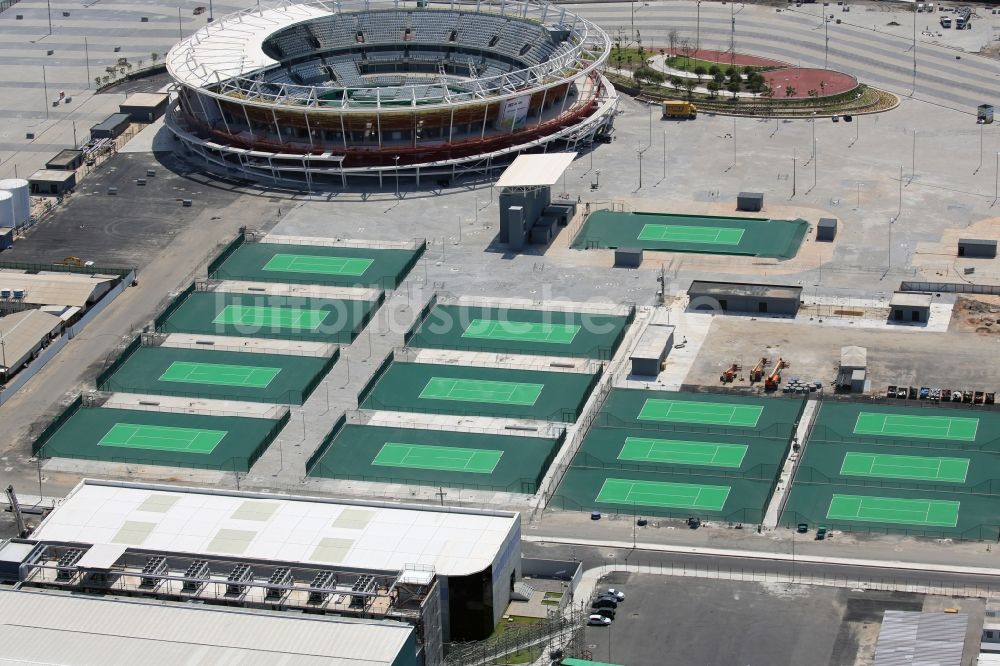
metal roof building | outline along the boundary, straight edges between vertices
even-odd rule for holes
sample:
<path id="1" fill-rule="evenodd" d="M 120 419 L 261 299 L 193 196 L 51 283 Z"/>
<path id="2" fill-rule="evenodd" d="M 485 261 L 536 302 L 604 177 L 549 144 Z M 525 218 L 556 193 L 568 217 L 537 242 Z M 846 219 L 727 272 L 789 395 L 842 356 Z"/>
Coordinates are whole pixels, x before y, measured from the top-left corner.
<path id="1" fill-rule="evenodd" d="M 155 594 L 173 599 L 190 595 L 188 567 L 198 566 L 199 597 L 210 603 L 233 597 L 226 578 L 241 570 L 237 599 L 243 604 L 344 613 L 362 611 L 415 622 L 431 621 L 443 640 L 478 640 L 491 634 L 509 602 L 511 590 L 521 571 L 520 514 L 510 512 L 295 496 L 85 479 L 46 517 L 30 537 L 42 550 L 32 555 L 20 577 L 24 584 L 93 589 L 92 573 L 105 581 L 108 570 L 135 577 L 135 593 L 151 593 L 145 582 L 153 581 Z M 162 558 L 155 580 L 139 572 L 147 565 L 150 552 Z M 72 550 L 72 575 L 55 576 L 68 548 Z M 334 581 L 335 585 L 317 585 L 320 574 Z M 316 594 L 339 600 L 315 604 Z M 421 633 L 425 640 L 433 635 L 429 629 Z M 404 598 L 417 600 L 405 606 Z M 398 590 L 418 590 L 401 595 Z"/>
<path id="2" fill-rule="evenodd" d="M 119 278 L 114 275 L 90 275 L 74 273 L 29 273 L 21 271 L 0 270 L 0 299 L 12 298 L 6 291 L 22 290 L 23 294 L 16 300 L 35 305 L 56 305 L 74 307 L 86 307 L 100 300 L 114 285 Z"/>
<path id="3" fill-rule="evenodd" d="M 47 592 L 0 590 L 0 634 L 3 638 L 3 655 L 0 662 L 104 666 L 110 662 L 161 666 L 180 664 L 238 664 L 245 666 L 281 664 L 289 666 L 409 666 L 415 663 L 414 628 L 406 623 L 360 620 L 312 615 L 293 615 L 200 606 L 165 604 Z"/>
<path id="4" fill-rule="evenodd" d="M 64 323 L 60 317 L 37 310 L 27 310 L 0 317 L 0 369 L 0 377 L 10 374 L 7 370 L 16 370 L 29 361 L 34 353 L 38 350 L 53 336 L 61 330 Z"/>
<path id="5" fill-rule="evenodd" d="M 967 614 L 961 613 L 951 614 L 914 612 L 886 610 L 884 616 L 875 650 L 874 666 L 961 666 L 969 618 Z"/>

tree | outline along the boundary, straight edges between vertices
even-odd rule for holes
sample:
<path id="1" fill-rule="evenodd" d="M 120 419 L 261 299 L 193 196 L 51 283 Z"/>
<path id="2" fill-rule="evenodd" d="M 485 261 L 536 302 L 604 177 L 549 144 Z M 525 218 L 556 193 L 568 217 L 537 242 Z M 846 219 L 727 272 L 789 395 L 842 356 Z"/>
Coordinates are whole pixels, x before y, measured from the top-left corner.
<path id="1" fill-rule="evenodd" d="M 660 72 L 649 67 L 644 66 L 636 70 L 633 74 L 633 78 L 638 82 L 646 81 L 652 83 L 661 83 L 665 80 L 665 76 Z"/>
<path id="2" fill-rule="evenodd" d="M 721 88 L 720 84 L 714 80 L 710 80 L 706 85 L 711 97 L 716 98 Z"/>
<path id="3" fill-rule="evenodd" d="M 722 71 L 718 65 L 712 64 L 708 69 L 708 73 L 714 78 L 718 76 Z"/>
<path id="4" fill-rule="evenodd" d="M 691 78 L 685 78 L 683 83 L 688 99 L 692 98 L 693 90 L 697 84 L 695 80 Z"/>
<path id="5" fill-rule="evenodd" d="M 680 89 L 683 85 L 684 80 L 680 77 L 675 75 L 670 77 L 669 82 L 671 87 Z"/>
<path id="6" fill-rule="evenodd" d="M 713 75 L 713 80 L 721 85 L 721 84 L 725 83 L 726 79 L 725 75 L 720 71 L 716 71 Z"/>
<path id="7" fill-rule="evenodd" d="M 699 65 L 693 68 L 693 73 L 699 77 L 699 80 L 707 74 L 707 69 L 703 66 Z"/>
<path id="8" fill-rule="evenodd" d="M 795 96 L 797 91 L 796 90 L 793 86 L 787 86 L 785 90 L 785 96 L 789 98 L 793 97 Z"/>
<path id="9" fill-rule="evenodd" d="M 731 81 L 726 87 L 727 90 L 733 94 L 733 98 L 736 99 L 738 91 L 740 93 L 741 85 L 739 82 Z"/>
<path id="10" fill-rule="evenodd" d="M 151 61 L 154 66 L 157 60 L 158 60 L 160 56 L 157 52 L 153 52 L 152 54 L 151 52 Z"/>
<path id="11" fill-rule="evenodd" d="M 807 95 L 812 98 L 816 99 L 819 95 L 819 91 L 816 89 L 811 89 L 807 91 Z"/>
<path id="12" fill-rule="evenodd" d="M 739 72 L 737 68 L 731 65 L 724 70 L 726 76 L 730 78 L 737 74 L 738 77 Z"/>
<path id="13" fill-rule="evenodd" d="M 97 77 L 95 77 L 94 81 L 96 86 L 100 87 L 101 83 L 101 77 L 99 76 Z"/>
<path id="14" fill-rule="evenodd" d="M 752 74 L 756 71 L 754 67 L 749 65 L 743 67 L 743 74 L 747 75 L 748 76 Z"/>
<path id="15" fill-rule="evenodd" d="M 691 44 L 690 39 L 686 38 L 680 41 L 680 50 L 684 53 L 685 57 L 685 68 L 688 69 L 690 68 L 690 62 Z"/>
<path id="16" fill-rule="evenodd" d="M 671 29 L 668 34 L 668 41 L 670 53 L 671 56 L 676 57 L 676 48 L 678 40 L 678 31 L 675 29 Z"/>

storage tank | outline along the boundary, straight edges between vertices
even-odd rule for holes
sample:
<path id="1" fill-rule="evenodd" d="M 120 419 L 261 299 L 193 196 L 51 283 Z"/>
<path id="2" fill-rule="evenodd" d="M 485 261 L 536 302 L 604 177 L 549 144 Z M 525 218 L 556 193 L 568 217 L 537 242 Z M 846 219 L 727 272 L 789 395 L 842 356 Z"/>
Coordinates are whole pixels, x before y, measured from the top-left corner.
<path id="1" fill-rule="evenodd" d="M 14 205 L 13 201 L 14 197 L 10 192 L 6 191 L 0 190 L 0 228 L 8 228 L 16 226 L 15 221 Z"/>
<path id="2" fill-rule="evenodd" d="M 29 184 L 27 180 L 18 178 L 0 180 L 0 190 L 9 192 L 13 197 L 14 219 L 15 224 L 13 226 L 20 227 L 27 226 L 30 222 L 30 213 Z"/>

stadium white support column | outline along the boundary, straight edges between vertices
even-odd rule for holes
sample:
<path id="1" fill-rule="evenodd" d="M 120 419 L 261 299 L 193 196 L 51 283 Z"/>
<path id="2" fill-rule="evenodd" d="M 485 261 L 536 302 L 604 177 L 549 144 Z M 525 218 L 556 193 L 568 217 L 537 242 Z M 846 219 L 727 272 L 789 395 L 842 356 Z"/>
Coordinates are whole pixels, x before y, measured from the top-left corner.
<path id="1" fill-rule="evenodd" d="M 250 120 L 246 109 L 246 105 L 241 103 L 240 107 L 244 114 L 244 115 L 250 135 L 253 136 L 254 134 L 254 129 L 252 124 Z"/>
<path id="2" fill-rule="evenodd" d="M 383 144 L 382 134 L 381 127 L 381 115 L 380 111 L 376 111 L 376 128 L 379 148 L 381 149 Z M 380 107 L 380 103 L 378 106 Z"/>
<path id="3" fill-rule="evenodd" d="M 448 145 L 451 146 L 451 138 L 454 134 L 455 130 L 455 107 L 451 107 L 451 120 L 448 121 Z"/>
<path id="4" fill-rule="evenodd" d="M 539 127 L 541 124 L 543 119 L 548 88 L 543 91 L 543 96 L 541 104 L 539 108 L 538 121 L 535 127 Z"/>
<path id="5" fill-rule="evenodd" d="M 221 106 L 221 102 L 217 99 L 215 99 L 220 115 L 220 117 L 224 124 L 228 133 L 232 134 L 225 117 L 225 114 Z"/>
<path id="6" fill-rule="evenodd" d="M 303 117 L 305 122 L 311 150 L 315 148 L 312 134 L 307 112 L 303 113 Z"/>
<path id="7" fill-rule="evenodd" d="M 281 133 L 280 126 L 278 123 L 274 109 L 273 110 L 273 106 L 271 109 L 273 122 L 277 133 L 279 142 L 281 141 Z"/>
<path id="8" fill-rule="evenodd" d="M 344 115 L 342 112 L 340 115 L 340 121 L 342 137 L 343 146 L 346 152 L 347 147 L 346 134 L 346 130 L 344 120 Z"/>
<path id="9" fill-rule="evenodd" d="M 481 141 L 484 140 L 485 135 L 485 131 L 488 114 L 489 104 L 487 103 L 484 107 L 484 115 L 481 133 Z"/>

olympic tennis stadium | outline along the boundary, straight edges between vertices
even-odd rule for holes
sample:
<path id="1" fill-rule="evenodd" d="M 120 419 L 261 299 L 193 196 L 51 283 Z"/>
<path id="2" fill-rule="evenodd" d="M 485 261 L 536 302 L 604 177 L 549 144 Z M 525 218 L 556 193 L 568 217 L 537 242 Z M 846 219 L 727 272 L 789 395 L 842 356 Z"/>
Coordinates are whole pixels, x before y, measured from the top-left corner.
<path id="1" fill-rule="evenodd" d="M 165 59 L 179 95 L 168 114 L 167 124 L 190 157 L 208 167 L 268 181 L 310 185 L 383 182 L 387 176 L 420 187 L 463 177 L 487 179 L 496 175 L 520 153 L 574 150 L 610 134 L 618 100 L 616 90 L 601 73 L 612 43 L 602 28 L 562 7 L 534 1 L 484 2 L 461 6 L 441 0 L 425 0 L 405 8 L 394 2 L 348 0 L 344 2 L 262 3 L 213 22 L 174 46 Z"/>

